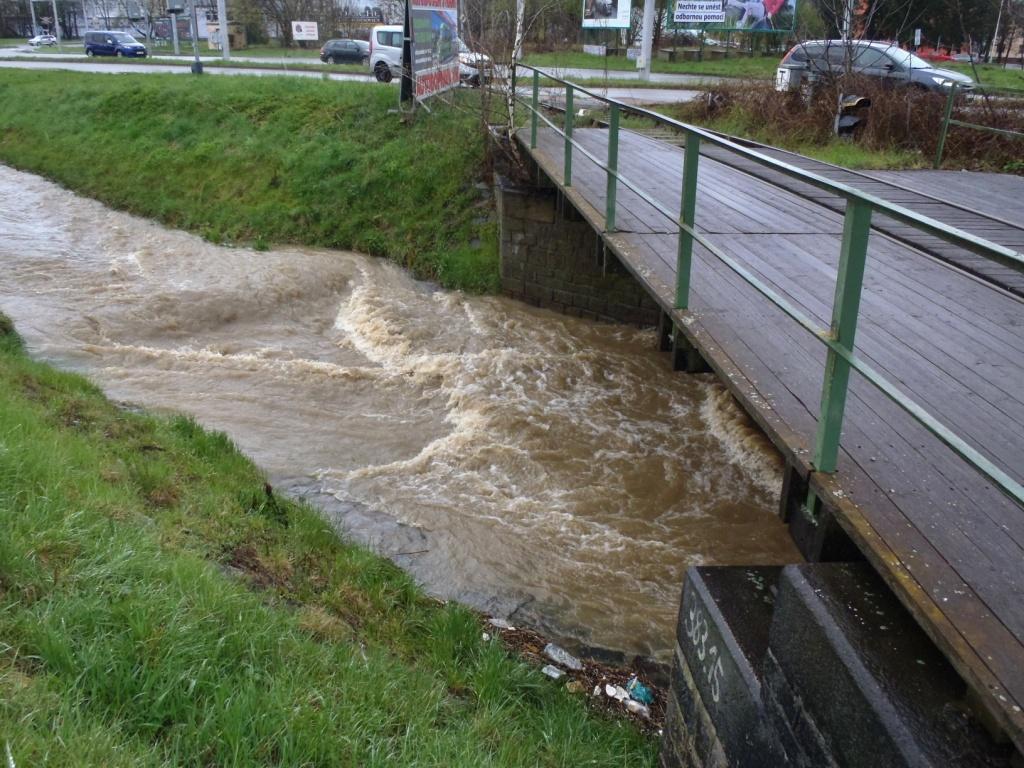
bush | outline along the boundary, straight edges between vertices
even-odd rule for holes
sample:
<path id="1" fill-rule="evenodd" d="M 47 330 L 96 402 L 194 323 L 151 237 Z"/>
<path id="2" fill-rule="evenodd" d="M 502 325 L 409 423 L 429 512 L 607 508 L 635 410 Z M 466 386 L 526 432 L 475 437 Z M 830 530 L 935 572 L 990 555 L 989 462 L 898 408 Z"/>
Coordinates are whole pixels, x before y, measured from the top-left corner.
<path id="1" fill-rule="evenodd" d="M 809 99 L 800 93 L 776 91 L 770 83 L 722 84 L 701 98 L 683 106 L 678 113 L 684 121 L 711 124 L 722 130 L 753 135 L 768 142 L 791 146 L 828 143 L 834 136 L 833 128 L 840 87 L 838 83 L 821 84 Z M 929 160 L 935 154 L 946 102 L 946 95 L 914 88 L 891 88 L 872 78 L 859 78 L 845 84 L 845 92 L 868 97 L 872 105 L 861 113 L 866 119 L 854 134 L 853 141 L 864 149 L 882 151 L 899 150 L 918 153 Z M 948 166 L 984 169 L 995 169 L 1020 172 L 1021 141 L 1010 138 L 953 126 L 947 138 L 944 161 Z M 989 126 L 1024 131 L 1021 101 L 973 96 L 958 99 L 953 117 Z"/>

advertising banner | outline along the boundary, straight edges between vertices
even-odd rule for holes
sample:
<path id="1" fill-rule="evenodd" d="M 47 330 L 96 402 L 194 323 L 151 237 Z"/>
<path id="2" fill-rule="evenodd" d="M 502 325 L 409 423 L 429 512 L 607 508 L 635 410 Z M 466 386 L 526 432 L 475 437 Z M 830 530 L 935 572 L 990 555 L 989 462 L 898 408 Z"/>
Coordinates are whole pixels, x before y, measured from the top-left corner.
<path id="1" fill-rule="evenodd" d="M 700 29 L 711 31 L 769 32 L 789 33 L 793 31 L 796 13 L 796 0 L 676 0 L 673 15 L 673 26 L 677 28 Z"/>
<path id="2" fill-rule="evenodd" d="M 583 0 L 582 28 L 623 28 L 628 29 L 630 25 L 631 0 Z"/>
<path id="3" fill-rule="evenodd" d="M 319 39 L 317 22 L 301 21 L 292 21 L 291 23 L 293 40 L 300 41 L 318 41 Z"/>
<path id="4" fill-rule="evenodd" d="M 458 0 L 409 0 L 409 23 L 411 27 L 412 71 L 416 99 L 421 100 L 445 90 L 458 86 L 459 76 Z"/>

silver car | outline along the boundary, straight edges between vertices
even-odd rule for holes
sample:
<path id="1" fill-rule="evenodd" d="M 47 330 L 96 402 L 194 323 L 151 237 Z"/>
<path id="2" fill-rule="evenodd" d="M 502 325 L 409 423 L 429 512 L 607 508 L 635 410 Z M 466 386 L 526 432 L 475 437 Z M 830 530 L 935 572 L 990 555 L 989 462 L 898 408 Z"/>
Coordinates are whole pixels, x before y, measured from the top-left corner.
<path id="1" fill-rule="evenodd" d="M 780 70 L 793 70 L 822 75 L 836 76 L 845 72 L 848 53 L 852 72 L 859 75 L 876 78 L 893 85 L 904 85 L 934 91 L 947 91 L 955 82 L 960 90 L 967 90 L 975 86 L 974 81 L 968 76 L 956 71 L 940 68 L 891 42 L 857 40 L 844 44 L 843 40 L 821 40 L 803 42 L 793 47 L 780 62 Z"/>

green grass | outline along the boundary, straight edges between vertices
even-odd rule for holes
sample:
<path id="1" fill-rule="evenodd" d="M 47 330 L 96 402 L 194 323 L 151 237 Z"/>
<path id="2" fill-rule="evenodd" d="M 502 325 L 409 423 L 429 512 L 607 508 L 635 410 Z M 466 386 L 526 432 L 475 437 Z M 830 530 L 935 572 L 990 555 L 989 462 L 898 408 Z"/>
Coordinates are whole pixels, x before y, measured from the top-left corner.
<path id="1" fill-rule="evenodd" d="M 773 76 L 782 55 L 763 57 L 732 57 L 728 59 L 708 60 L 700 62 L 690 61 L 669 62 L 657 60 L 652 63 L 652 71 L 656 72 L 742 78 L 769 79 Z M 524 63 L 539 67 L 605 69 L 612 71 L 636 71 L 635 62 L 620 56 L 601 57 L 574 51 L 538 54 L 530 54 L 524 59 Z"/>
<path id="2" fill-rule="evenodd" d="M 572 81 L 575 85 L 593 89 L 610 88 L 622 88 L 656 90 L 692 90 L 700 88 L 702 84 L 698 82 L 690 83 L 684 83 L 645 81 L 633 79 L 608 77 L 608 79 L 600 78 L 573 78 Z M 545 77 L 540 79 L 539 83 L 541 87 L 549 87 L 562 88 L 561 83 Z"/>
<path id="3" fill-rule="evenodd" d="M 272 45 L 252 46 L 234 51 L 238 56 L 255 57 L 265 56 L 270 57 L 309 58 L 318 58 L 320 46 L 322 45 L 318 43 L 309 48 L 288 47 L 284 47 Z"/>
<path id="4" fill-rule="evenodd" d="M 447 286 L 474 291 L 494 290 L 497 277 L 497 241 L 490 200 L 474 187 L 482 172 L 486 138 L 480 129 L 478 92 L 460 91 L 453 107 L 436 100 L 431 115 L 422 110 L 411 125 L 388 112 L 397 106 L 397 89 L 378 85 L 284 78 L 232 77 L 191 78 L 178 75 L 118 75 L 6 70 L 0 73 L 0 161 L 53 178 L 73 190 L 119 208 L 201 234 L 212 241 L 239 243 L 295 243 L 358 250 L 395 259 L 422 277 L 435 278 Z"/>
<path id="5" fill-rule="evenodd" d="M 0 38 L 0 48 L 4 48 L 17 47 L 27 43 L 27 39 L 17 38 Z"/>
<path id="6" fill-rule="evenodd" d="M 267 493 L 262 475 L 222 434 L 206 432 L 188 418 L 130 413 L 113 407 L 90 382 L 27 359 L 7 320 L 0 315 L 0 653 L 0 757 L 8 746 L 17 766 L 522 766 L 651 766 L 656 744 L 623 721 L 611 721 L 588 710 L 583 701 L 509 655 L 495 641 L 483 642 L 478 618 L 463 607 L 431 601 L 396 566 L 342 540 L 311 510 Z"/>
<path id="7" fill-rule="evenodd" d="M 976 69 L 969 64 L 943 62 L 936 65 L 938 66 L 958 71 L 976 79 L 983 84 L 994 87 L 1019 89 L 1024 90 L 1024 71 L 1004 68 L 998 65 L 982 64 L 977 65 Z"/>
<path id="8" fill-rule="evenodd" d="M 298 59 L 287 63 L 271 61 L 224 61 L 219 59 L 214 61 L 203 60 L 203 68 L 230 68 L 287 71 L 308 71 L 332 73 L 344 73 L 370 75 L 369 67 L 353 63 L 333 65 L 322 63 L 318 60 Z M 187 69 L 191 64 L 191 60 L 185 60 L 148 57 L 142 58 L 89 57 L 82 55 L 74 58 L 62 58 L 61 61 L 76 63 L 146 66 L 179 66 Z M 25 61 L 24 57 L 5 56 L 0 48 L 0 60 L 11 61 Z M 55 48 L 46 53 L 57 53 Z M 66 47 L 63 55 L 70 53 Z"/>

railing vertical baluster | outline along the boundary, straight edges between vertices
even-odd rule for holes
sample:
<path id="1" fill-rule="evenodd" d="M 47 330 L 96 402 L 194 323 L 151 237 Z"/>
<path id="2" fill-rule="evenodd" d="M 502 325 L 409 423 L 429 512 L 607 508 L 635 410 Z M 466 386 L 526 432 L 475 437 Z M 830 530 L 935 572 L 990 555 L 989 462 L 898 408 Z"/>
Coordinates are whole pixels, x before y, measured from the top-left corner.
<path id="1" fill-rule="evenodd" d="M 933 167 L 938 170 L 941 165 L 941 161 L 948 132 L 950 119 L 958 85 L 955 81 L 950 88 L 945 107 L 943 120 L 941 125 L 939 138 Z"/>
<path id="2" fill-rule="evenodd" d="M 616 178 L 617 170 L 620 112 L 618 105 L 613 103 L 610 107 L 608 142 L 606 201 L 606 231 L 615 232 L 617 180 Z"/>
<path id="3" fill-rule="evenodd" d="M 530 148 L 534 149 L 537 145 L 538 117 L 539 101 L 539 83 L 540 75 L 539 71 L 534 70 L 533 74 L 532 93 L 531 127 L 530 142 Z"/>
<path id="4" fill-rule="evenodd" d="M 566 83 L 565 108 L 564 170 L 563 174 L 564 186 L 569 187 L 572 183 L 572 139 L 574 118 L 573 95 L 573 85 Z"/>
<path id="5" fill-rule="evenodd" d="M 687 132 L 685 141 L 683 176 L 677 260 L 677 280 L 675 308 L 680 309 L 688 309 L 689 297 L 693 244 L 692 229 L 694 225 L 700 143 L 699 135 Z M 691 229 L 688 232 L 684 227 Z"/>
<path id="6" fill-rule="evenodd" d="M 832 314 L 830 337 L 848 352 L 853 352 L 868 244 L 872 211 L 870 204 L 859 199 L 849 198 L 846 205 L 843 234 Z M 850 371 L 850 364 L 829 348 L 826 361 L 813 461 L 815 469 L 822 472 L 834 472 L 836 468 Z"/>

